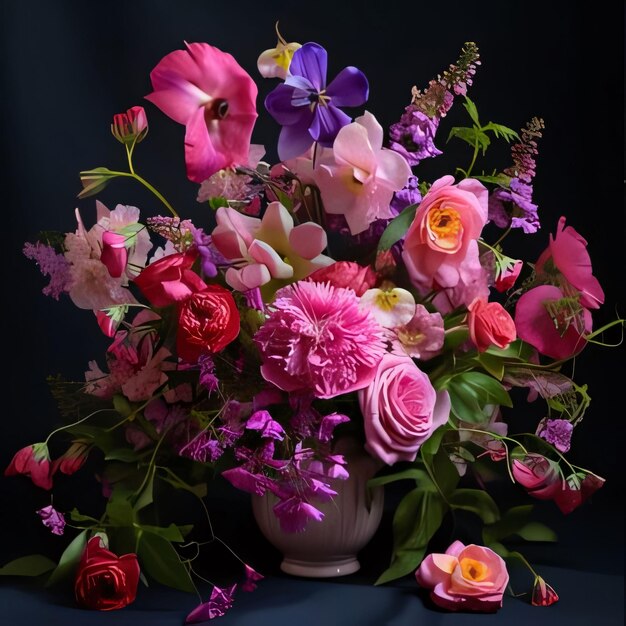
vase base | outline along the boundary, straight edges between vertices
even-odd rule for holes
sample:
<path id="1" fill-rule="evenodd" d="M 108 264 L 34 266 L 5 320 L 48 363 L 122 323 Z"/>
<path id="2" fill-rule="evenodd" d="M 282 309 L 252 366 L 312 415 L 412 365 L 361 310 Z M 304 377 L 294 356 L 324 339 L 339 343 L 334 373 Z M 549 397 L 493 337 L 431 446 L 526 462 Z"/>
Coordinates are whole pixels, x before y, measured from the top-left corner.
<path id="1" fill-rule="evenodd" d="M 285 557 L 280 566 L 282 571 L 289 574 L 303 577 L 318 578 L 326 578 L 343 576 L 351 574 L 360 569 L 360 564 L 355 555 L 354 556 L 330 561 L 319 562 L 302 560 Z"/>

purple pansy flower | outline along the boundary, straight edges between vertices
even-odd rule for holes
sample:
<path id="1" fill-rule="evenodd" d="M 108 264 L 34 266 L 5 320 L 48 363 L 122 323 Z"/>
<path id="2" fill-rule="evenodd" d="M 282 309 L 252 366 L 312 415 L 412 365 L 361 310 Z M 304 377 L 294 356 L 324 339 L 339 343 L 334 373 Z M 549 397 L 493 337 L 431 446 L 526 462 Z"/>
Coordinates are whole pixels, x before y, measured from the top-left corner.
<path id="1" fill-rule="evenodd" d="M 353 107 L 362 105 L 368 98 L 369 86 L 365 75 L 355 67 L 345 67 L 328 86 L 326 86 L 327 66 L 327 51 L 316 43 L 307 43 L 295 52 L 285 82 L 277 87 L 266 97 L 265 104 L 268 111 L 282 127 L 278 144 L 278 154 L 282 161 L 303 155 L 315 141 L 326 147 L 330 147 L 340 129 L 351 122 L 351 118 L 337 107 Z"/>

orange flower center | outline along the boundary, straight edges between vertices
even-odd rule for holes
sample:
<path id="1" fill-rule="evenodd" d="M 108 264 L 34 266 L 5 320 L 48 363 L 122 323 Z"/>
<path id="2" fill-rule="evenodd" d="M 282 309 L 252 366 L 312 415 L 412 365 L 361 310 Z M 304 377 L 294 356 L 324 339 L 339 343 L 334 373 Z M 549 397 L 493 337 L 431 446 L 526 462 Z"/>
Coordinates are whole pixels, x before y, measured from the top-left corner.
<path id="1" fill-rule="evenodd" d="M 485 579 L 488 573 L 488 567 L 483 563 L 474 559 L 468 558 L 464 558 L 460 560 L 461 571 L 464 578 L 472 581 L 479 582 Z"/>
<path id="2" fill-rule="evenodd" d="M 428 233 L 432 240 L 436 242 L 437 246 L 446 249 L 453 249 L 460 247 L 460 242 L 463 232 L 463 226 L 459 212 L 453 208 L 437 207 L 433 207 L 428 214 Z"/>

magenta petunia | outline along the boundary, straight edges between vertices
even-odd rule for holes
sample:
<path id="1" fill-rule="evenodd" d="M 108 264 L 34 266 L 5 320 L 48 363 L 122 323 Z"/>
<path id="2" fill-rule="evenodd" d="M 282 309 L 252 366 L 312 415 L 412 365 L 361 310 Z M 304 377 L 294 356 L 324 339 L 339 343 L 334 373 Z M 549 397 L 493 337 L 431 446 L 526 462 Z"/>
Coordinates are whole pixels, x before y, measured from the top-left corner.
<path id="1" fill-rule="evenodd" d="M 145 97 L 177 122 L 186 126 L 185 143 L 185 155 L 188 179 L 201 183 L 217 171 L 236 164 L 248 164 L 251 135 L 257 115 L 256 106 L 257 87 L 252 79 L 235 60 L 231 55 L 205 43 L 186 44 L 187 50 L 177 50 L 165 56 L 150 74 L 154 91 Z"/>
<path id="2" fill-rule="evenodd" d="M 370 312 L 360 307 L 360 302 L 353 290 L 333 287 L 329 284 L 303 281 L 279 290 L 268 319 L 254 337 L 262 357 L 261 374 L 267 380 L 286 392 L 309 391 L 317 398 L 330 398 L 366 387 L 374 377 L 377 365 L 385 352 L 384 330 L 376 321 Z"/>

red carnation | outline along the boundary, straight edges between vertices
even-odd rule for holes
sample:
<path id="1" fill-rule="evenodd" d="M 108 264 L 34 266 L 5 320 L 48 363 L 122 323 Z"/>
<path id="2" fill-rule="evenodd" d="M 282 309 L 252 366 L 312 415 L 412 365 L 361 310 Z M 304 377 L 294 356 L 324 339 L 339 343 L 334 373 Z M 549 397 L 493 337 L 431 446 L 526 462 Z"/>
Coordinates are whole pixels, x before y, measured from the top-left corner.
<path id="1" fill-rule="evenodd" d="M 376 273 L 369 267 L 363 267 L 356 263 L 345 261 L 340 261 L 319 269 L 307 277 L 307 280 L 317 283 L 324 283 L 328 282 L 333 286 L 339 288 L 348 288 L 354 290 L 357 296 L 361 296 L 368 290 L 374 287 L 378 281 Z"/>

